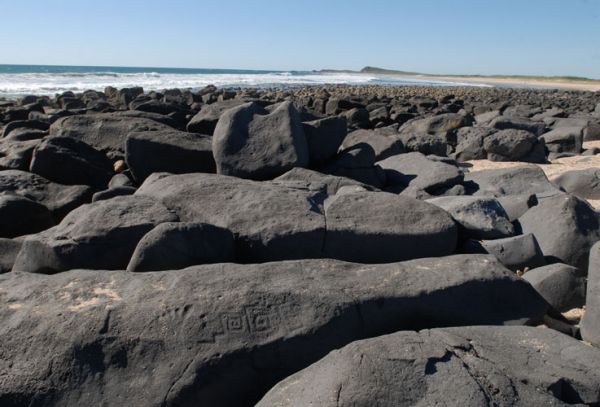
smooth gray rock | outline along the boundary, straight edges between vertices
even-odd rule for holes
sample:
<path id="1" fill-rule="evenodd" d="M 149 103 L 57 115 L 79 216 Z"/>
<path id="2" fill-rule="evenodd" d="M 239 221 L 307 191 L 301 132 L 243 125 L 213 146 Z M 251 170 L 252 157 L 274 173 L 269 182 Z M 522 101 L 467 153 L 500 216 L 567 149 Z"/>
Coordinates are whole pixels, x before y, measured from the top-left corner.
<path id="1" fill-rule="evenodd" d="M 468 123 L 467 119 L 462 115 L 454 113 L 446 113 L 444 114 L 436 115 L 424 118 L 411 120 L 403 125 L 398 131 L 402 134 L 409 134 L 413 133 L 422 134 L 440 134 L 445 136 L 449 133 L 467 125 Z"/>
<path id="2" fill-rule="evenodd" d="M 77 115 L 61 118 L 54 122 L 50 127 L 50 136 L 56 136 L 71 137 L 84 142 L 108 155 L 111 158 L 123 156 L 124 152 L 126 138 L 129 133 L 137 131 L 154 131 L 158 130 L 169 131 L 171 127 L 148 118 L 131 117 L 109 113 L 104 113 L 100 114 L 95 114 Z"/>
<path id="3" fill-rule="evenodd" d="M 585 272 L 588 266 L 588 258 L 590 250 L 593 244 L 600 240 L 600 214 L 591 207 L 585 201 L 573 196 L 564 194 L 543 199 L 538 205 L 533 207 L 518 219 L 524 234 L 529 233 L 534 234 L 545 256 L 554 262 L 562 262 L 578 268 Z"/>
<path id="4" fill-rule="evenodd" d="M 181 221 L 208 223 L 228 229 L 236 235 L 237 255 L 241 262 L 258 262 L 289 259 L 320 258 L 325 236 L 325 219 L 322 208 L 322 203 L 327 196 L 321 188 L 312 190 L 303 186 L 288 186 L 277 183 L 253 181 L 220 175 L 198 173 L 177 175 L 155 174 L 146 179 L 135 195 L 147 195 L 160 200 L 169 208 L 176 212 Z"/>
<path id="5" fill-rule="evenodd" d="M 513 129 L 518 130 L 522 130 L 530 132 L 539 137 L 546 131 L 546 123 L 539 121 L 535 121 L 524 118 L 500 116 L 492 120 L 487 126 L 500 130 Z"/>
<path id="6" fill-rule="evenodd" d="M 177 217 L 164 206 L 152 198 L 140 196 L 120 196 L 111 199 L 84 205 L 70 212 L 57 226 L 26 238 L 13 266 L 14 271 L 51 274 L 77 268 L 102 269 L 125 269 L 139 240 L 156 225 L 165 222 L 178 221 Z"/>
<path id="7" fill-rule="evenodd" d="M 361 143 L 365 143 L 371 146 L 374 152 L 376 161 L 382 160 L 391 156 L 406 152 L 398 135 L 395 131 L 383 130 L 384 129 L 368 130 L 360 129 L 352 132 L 347 135 L 342 144 L 342 149 L 346 149 Z"/>
<path id="8" fill-rule="evenodd" d="M 467 161 L 487 158 L 487 154 L 484 148 L 484 139 L 498 131 L 497 130 L 484 127 L 463 127 L 457 130 L 457 143 L 453 156 L 457 161 Z"/>
<path id="9" fill-rule="evenodd" d="M 381 265 L 360 265 L 329 260 L 307 260 L 249 265 L 223 264 L 196 266 L 184 270 L 147 273 L 75 270 L 51 276 L 12 272 L 0 276 L 0 300 L 8 306 L 0 307 L 0 350 L 4 374 L 0 382 L 0 405 L 90 405 L 184 406 L 201 404 L 211 406 L 252 406 L 278 381 L 318 360 L 330 352 L 355 340 L 407 329 L 420 329 L 442 325 L 448 326 L 537 323 L 548 307 L 530 285 L 503 267 L 492 256 L 452 256 Z"/>
<path id="10" fill-rule="evenodd" d="M 584 340 L 600 348 L 600 243 L 596 243 L 592 247 L 590 251 L 589 265 L 587 277 L 586 306 L 586 311 L 581 322 L 581 335 Z"/>
<path id="11" fill-rule="evenodd" d="M 23 196 L 10 194 L 0 194 L 0 238 L 11 238 L 28 234 L 39 232 L 54 225 L 52 214 L 46 206 Z"/>
<path id="12" fill-rule="evenodd" d="M 451 187 L 461 182 L 464 176 L 461 170 L 457 167 L 453 165 L 438 161 L 432 160 L 418 152 L 412 152 L 393 156 L 376 163 L 385 170 L 386 176 L 387 184 L 406 187 L 412 187 L 426 191 L 430 191 L 442 187 Z"/>
<path id="13" fill-rule="evenodd" d="M 504 209 L 508 217 L 511 222 L 515 221 L 532 207 L 538 204 L 538 197 L 534 194 L 523 194 L 521 195 L 507 195 L 499 196 L 496 198 L 500 204 Z"/>
<path id="14" fill-rule="evenodd" d="M 216 167 L 212 152 L 212 141 L 211 137 L 174 130 L 156 131 L 133 132 L 128 135 L 125 144 L 125 160 L 136 182 L 141 183 L 151 174 L 155 172 L 167 172 L 175 174 L 199 172 L 207 172 L 212 173 L 216 172 Z"/>
<path id="15" fill-rule="evenodd" d="M 570 153 L 579 154 L 582 152 L 583 138 L 583 127 L 560 127 L 543 134 L 540 138 L 544 140 L 546 146 L 550 153 L 558 154 L 559 153 Z"/>
<path id="16" fill-rule="evenodd" d="M 9 138 L 0 139 L 0 170 L 11 169 L 27 171 L 29 168 L 33 152 L 35 148 L 40 142 L 38 139 L 21 141 Z"/>
<path id="17" fill-rule="evenodd" d="M 214 132 L 212 148 L 217 170 L 219 174 L 259 180 L 272 179 L 295 167 L 306 167 L 309 162 L 308 148 L 299 115 L 291 102 L 284 102 L 279 104 L 271 106 L 266 109 L 254 103 L 245 104 L 226 111 L 221 115 Z"/>
<path id="18" fill-rule="evenodd" d="M 91 199 L 92 193 L 92 189 L 87 186 L 72 186 L 64 185 L 52 182 L 38 175 L 23 171 L 15 170 L 0 171 L 0 193 L 5 193 L 23 196 L 39 203 L 45 206 L 51 211 L 53 216 L 56 221 L 60 221 L 67 213 Z"/>
<path id="19" fill-rule="evenodd" d="M 585 295 L 586 287 L 585 278 L 580 276 L 581 273 L 575 268 L 565 264 L 557 263 L 541 267 L 535 268 L 526 272 L 523 276 L 550 305 L 559 312 L 565 312 L 573 308 L 582 307 L 585 303 Z"/>
<path id="20" fill-rule="evenodd" d="M 543 254 L 535 237 L 531 234 L 525 234 L 501 239 L 476 241 L 472 240 L 467 241 L 463 247 L 464 253 L 485 253 L 494 255 L 504 266 L 514 271 L 545 266 L 546 262 Z"/>
<path id="21" fill-rule="evenodd" d="M 332 198 L 325 207 L 325 213 L 327 224 L 327 232 L 324 249 L 325 256 L 354 262 L 379 263 L 405 260 L 422 257 L 442 256 L 451 254 L 455 251 L 457 234 L 455 224 L 449 214 L 433 205 L 415 199 L 382 192 L 359 192 L 339 194 Z"/>
<path id="22" fill-rule="evenodd" d="M 505 129 L 489 135 L 483 139 L 483 147 L 487 154 L 488 159 L 494 161 L 518 161 L 542 163 L 546 161 L 546 154 L 543 141 L 534 134 L 528 131 L 513 129 Z"/>
<path id="23" fill-rule="evenodd" d="M 567 171 L 554 178 L 552 182 L 569 193 L 583 199 L 600 199 L 600 170 L 595 168 L 587 168 L 589 169 Z"/>
<path id="24" fill-rule="evenodd" d="M 67 185 L 88 185 L 96 189 L 105 189 L 114 174 L 113 165 L 106 155 L 80 140 L 68 137 L 48 137 L 38 144 L 34 150 L 29 170 L 33 173 L 40 175 L 51 181 Z"/>
<path id="25" fill-rule="evenodd" d="M 211 135 L 213 134 L 218 121 L 220 117 L 226 110 L 239 106 L 245 102 L 239 99 L 231 99 L 228 100 L 217 102 L 207 105 L 203 105 L 201 109 L 190 121 L 187 125 L 187 132 Z"/>
<path id="26" fill-rule="evenodd" d="M 509 220 L 506 213 L 500 204 L 496 199 L 492 198 L 465 196 L 448 196 L 428 199 L 427 202 L 447 211 L 460 226 L 459 233 L 463 238 L 486 239 L 495 239 L 512 236 L 515 232 L 513 226 Z"/>
<path id="27" fill-rule="evenodd" d="M 316 120 L 303 122 L 302 125 L 306 140 L 311 167 L 318 167 L 327 163 L 336 155 L 339 148 L 346 137 L 347 133 L 347 124 L 345 119 L 337 117 L 330 117 Z"/>
<path id="28" fill-rule="evenodd" d="M 176 222 L 174 223 L 162 223 L 144 235 L 137 245 L 127 267 L 127 271 L 136 272 L 171 270 L 181 269 L 189 266 L 202 264 L 235 262 L 235 250 L 234 237 L 230 231 L 209 224 Z"/>
<path id="29" fill-rule="evenodd" d="M 467 173 L 464 176 L 465 185 L 470 192 L 475 195 L 494 196 L 534 194 L 542 194 L 547 195 L 560 194 L 560 191 L 549 181 L 541 168 L 532 166 L 524 166 L 519 167 L 485 170 Z"/>
<path id="30" fill-rule="evenodd" d="M 574 339 L 553 330 L 528 327 L 484 327 L 441 328 L 417 332 L 407 331 L 355 342 L 332 352 L 323 359 L 277 384 L 256 406 L 262 407 L 271 406 L 312 406 L 335 407 L 375 405 L 385 407 L 416 405 L 423 406 L 486 406 L 595 405 L 600 402 L 598 387 L 600 376 L 597 367 L 600 362 L 600 353 Z"/>

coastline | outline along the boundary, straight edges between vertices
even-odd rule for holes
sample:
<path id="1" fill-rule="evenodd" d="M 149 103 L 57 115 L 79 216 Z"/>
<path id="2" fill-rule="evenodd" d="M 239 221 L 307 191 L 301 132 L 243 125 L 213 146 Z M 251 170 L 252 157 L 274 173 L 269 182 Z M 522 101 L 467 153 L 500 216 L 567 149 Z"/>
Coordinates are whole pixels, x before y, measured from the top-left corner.
<path id="1" fill-rule="evenodd" d="M 597 92 L 600 91 L 600 82 L 570 81 L 562 80 L 524 79 L 492 77 L 482 77 L 482 78 L 462 76 L 445 76 L 435 77 L 424 75 L 418 75 L 415 77 L 430 78 L 436 78 L 442 80 L 458 80 L 466 82 L 479 83 L 487 83 L 497 85 L 501 85 L 525 87 L 536 87 L 566 90 L 573 90 Z"/>

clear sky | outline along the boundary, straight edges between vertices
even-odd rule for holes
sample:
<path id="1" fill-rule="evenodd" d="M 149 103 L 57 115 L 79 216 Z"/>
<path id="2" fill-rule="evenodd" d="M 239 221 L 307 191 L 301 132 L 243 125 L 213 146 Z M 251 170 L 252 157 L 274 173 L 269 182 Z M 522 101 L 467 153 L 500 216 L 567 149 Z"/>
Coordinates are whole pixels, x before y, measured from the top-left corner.
<path id="1" fill-rule="evenodd" d="M 343 69 L 359 69 L 366 65 L 429 73 L 571 75 L 600 78 L 600 0 L 228 0 L 0 0 L 0 63 L 15 64 L 91 65 L 304 70 L 328 68 Z"/>

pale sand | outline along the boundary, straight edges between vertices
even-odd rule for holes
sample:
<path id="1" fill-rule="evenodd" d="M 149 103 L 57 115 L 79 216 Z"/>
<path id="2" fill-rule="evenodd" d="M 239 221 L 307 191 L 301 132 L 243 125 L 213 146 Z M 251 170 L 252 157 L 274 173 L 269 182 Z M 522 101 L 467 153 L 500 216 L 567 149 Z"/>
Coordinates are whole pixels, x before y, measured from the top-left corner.
<path id="1" fill-rule="evenodd" d="M 473 172 L 490 169 L 509 168 L 523 166 L 539 166 L 544 172 L 550 181 L 567 171 L 574 170 L 580 170 L 590 168 L 596 168 L 600 169 L 600 154 L 592 156 L 580 156 L 561 158 L 553 161 L 549 164 L 534 164 L 519 162 L 498 162 L 486 160 L 476 160 L 468 161 L 466 168 L 469 172 Z M 584 142 L 584 148 L 587 149 L 594 147 L 600 147 L 600 141 Z M 595 209 L 600 210 L 600 200 L 587 200 Z"/>
<path id="2" fill-rule="evenodd" d="M 525 79 L 496 78 L 494 77 L 479 77 L 445 76 L 438 76 L 432 77 L 425 75 L 415 75 L 416 77 L 423 78 L 427 78 L 454 81 L 469 82 L 487 84 L 501 84 L 522 87 L 534 87 L 569 90 L 591 91 L 593 92 L 600 91 L 600 83 L 594 82 L 557 80 Z"/>

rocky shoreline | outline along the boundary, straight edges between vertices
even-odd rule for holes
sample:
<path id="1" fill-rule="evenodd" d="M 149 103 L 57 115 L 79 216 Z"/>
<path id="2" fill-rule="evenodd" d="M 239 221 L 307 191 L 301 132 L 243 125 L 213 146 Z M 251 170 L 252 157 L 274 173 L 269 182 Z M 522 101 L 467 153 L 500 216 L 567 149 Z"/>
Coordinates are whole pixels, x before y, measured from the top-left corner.
<path id="1" fill-rule="evenodd" d="M 58 406 L 97 405 L 167 406 L 438 405 L 600 405 L 600 215 L 590 203 L 600 199 L 600 171 L 596 159 L 600 137 L 600 92 L 464 87 L 402 87 L 337 85 L 282 89 L 221 89 L 146 91 L 140 88 L 66 93 L 52 97 L 29 96 L 0 103 L 0 406 Z M 574 170 L 564 169 L 549 179 L 544 170 L 575 159 L 583 165 Z"/>

